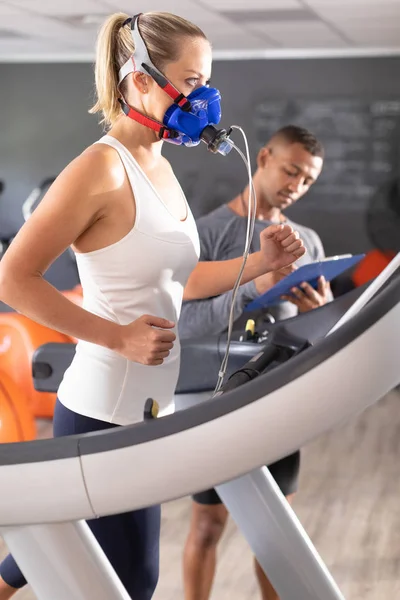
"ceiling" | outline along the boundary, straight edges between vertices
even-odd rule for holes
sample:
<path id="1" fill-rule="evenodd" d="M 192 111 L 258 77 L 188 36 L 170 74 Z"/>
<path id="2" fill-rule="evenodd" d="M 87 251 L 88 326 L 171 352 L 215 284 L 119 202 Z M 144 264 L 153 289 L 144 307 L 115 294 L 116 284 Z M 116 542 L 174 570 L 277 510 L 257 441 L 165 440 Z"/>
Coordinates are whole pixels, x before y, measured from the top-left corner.
<path id="1" fill-rule="evenodd" d="M 158 10 L 172 12 L 188 18 L 203 28 L 213 45 L 215 58 L 225 59 L 277 57 L 392 55 L 400 55 L 400 0 L 0 0 L 0 61 L 93 61 L 96 32 L 104 17 L 113 12 L 123 11 L 130 15 L 141 11 Z"/>

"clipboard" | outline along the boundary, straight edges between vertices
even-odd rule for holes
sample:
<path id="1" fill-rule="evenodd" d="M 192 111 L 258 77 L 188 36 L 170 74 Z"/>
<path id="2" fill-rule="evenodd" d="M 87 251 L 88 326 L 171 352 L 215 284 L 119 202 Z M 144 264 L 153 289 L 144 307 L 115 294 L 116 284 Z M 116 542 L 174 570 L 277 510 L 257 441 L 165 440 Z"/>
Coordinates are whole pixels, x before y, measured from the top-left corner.
<path id="1" fill-rule="evenodd" d="M 314 289 L 317 289 L 319 277 L 324 276 L 327 281 L 330 281 L 345 271 L 358 263 L 361 259 L 365 257 L 365 253 L 356 255 L 348 255 L 331 257 L 326 259 L 308 264 L 300 267 L 277 283 L 277 284 L 265 293 L 256 298 L 245 307 L 245 312 L 253 311 L 283 302 L 280 296 L 290 294 L 291 288 L 298 287 L 301 283 L 306 282 L 310 284 Z"/>

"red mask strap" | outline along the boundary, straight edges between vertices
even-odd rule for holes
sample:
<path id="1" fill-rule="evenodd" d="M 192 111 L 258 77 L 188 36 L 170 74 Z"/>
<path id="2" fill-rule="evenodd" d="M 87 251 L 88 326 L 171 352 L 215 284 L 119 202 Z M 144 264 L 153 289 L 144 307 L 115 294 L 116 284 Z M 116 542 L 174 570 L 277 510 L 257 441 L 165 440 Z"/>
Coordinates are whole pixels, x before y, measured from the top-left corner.
<path id="1" fill-rule="evenodd" d="M 144 115 L 135 109 L 126 104 L 123 100 L 119 99 L 119 102 L 125 115 L 139 123 L 150 128 L 157 133 L 160 139 L 169 139 L 177 137 L 177 133 L 173 130 L 166 127 L 156 120 Z"/>

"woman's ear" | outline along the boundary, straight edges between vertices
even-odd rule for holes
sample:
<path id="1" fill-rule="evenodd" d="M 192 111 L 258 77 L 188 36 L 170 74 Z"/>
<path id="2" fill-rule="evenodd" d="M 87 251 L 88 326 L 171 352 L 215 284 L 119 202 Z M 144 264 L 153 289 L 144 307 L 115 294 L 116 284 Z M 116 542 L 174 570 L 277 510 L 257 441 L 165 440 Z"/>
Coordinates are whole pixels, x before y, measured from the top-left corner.
<path id="1" fill-rule="evenodd" d="M 140 93 L 147 93 L 149 89 L 149 76 L 144 73 L 137 71 L 136 71 L 132 73 L 132 80 L 135 87 Z"/>

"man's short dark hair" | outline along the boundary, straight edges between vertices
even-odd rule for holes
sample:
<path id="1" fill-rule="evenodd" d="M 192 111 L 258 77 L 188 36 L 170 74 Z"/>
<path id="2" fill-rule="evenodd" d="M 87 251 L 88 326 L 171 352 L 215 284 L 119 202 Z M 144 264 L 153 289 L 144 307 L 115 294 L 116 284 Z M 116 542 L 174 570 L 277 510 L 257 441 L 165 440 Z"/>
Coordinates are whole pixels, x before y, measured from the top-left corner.
<path id="1" fill-rule="evenodd" d="M 313 156 L 324 158 L 324 149 L 322 143 L 318 141 L 314 134 L 302 127 L 294 125 L 287 125 L 278 130 L 269 141 L 272 142 L 279 139 L 288 144 L 293 144 L 297 143 L 300 144 Z"/>

